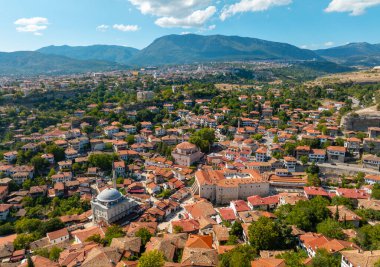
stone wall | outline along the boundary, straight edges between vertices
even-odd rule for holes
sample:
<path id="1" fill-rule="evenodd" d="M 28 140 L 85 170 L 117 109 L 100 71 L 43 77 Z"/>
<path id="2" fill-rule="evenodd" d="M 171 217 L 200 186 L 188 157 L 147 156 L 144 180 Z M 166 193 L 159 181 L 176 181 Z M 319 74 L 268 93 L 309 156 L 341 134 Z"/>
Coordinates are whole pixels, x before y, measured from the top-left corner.
<path id="1" fill-rule="evenodd" d="M 360 131 L 367 132 L 369 127 L 380 127 L 380 111 L 379 114 L 375 115 L 376 114 L 366 115 L 358 115 L 354 116 L 350 115 L 344 116 L 342 119 L 341 126 L 344 130 L 349 131 Z"/>

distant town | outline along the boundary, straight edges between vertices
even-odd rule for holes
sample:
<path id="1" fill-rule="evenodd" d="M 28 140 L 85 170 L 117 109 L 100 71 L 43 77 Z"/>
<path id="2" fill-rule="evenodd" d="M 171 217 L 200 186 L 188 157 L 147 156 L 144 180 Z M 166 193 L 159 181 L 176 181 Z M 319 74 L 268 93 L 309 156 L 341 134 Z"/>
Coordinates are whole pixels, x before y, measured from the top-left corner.
<path id="1" fill-rule="evenodd" d="M 380 266 L 380 67 L 338 76 L 325 76 L 309 80 L 320 75 L 308 69 L 300 69 L 290 63 L 262 61 L 177 65 L 129 70 L 55 76 L 3 76 L 0 83 L 0 266 L 135 267 L 217 266 L 280 267 L 320 266 L 363 267 Z"/>

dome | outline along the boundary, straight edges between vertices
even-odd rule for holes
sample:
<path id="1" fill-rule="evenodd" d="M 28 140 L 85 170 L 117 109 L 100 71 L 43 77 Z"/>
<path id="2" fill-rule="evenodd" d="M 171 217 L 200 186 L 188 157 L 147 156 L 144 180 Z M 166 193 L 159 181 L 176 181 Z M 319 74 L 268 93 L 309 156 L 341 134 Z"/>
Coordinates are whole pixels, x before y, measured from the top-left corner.
<path id="1" fill-rule="evenodd" d="M 103 202 L 109 202 L 116 201 L 122 197 L 122 194 L 117 190 L 113 188 L 106 188 L 97 196 L 97 200 Z"/>
<path id="2" fill-rule="evenodd" d="M 183 142 L 179 144 L 175 147 L 178 149 L 185 150 L 195 149 L 196 147 L 197 146 L 193 144 L 188 142 Z"/>

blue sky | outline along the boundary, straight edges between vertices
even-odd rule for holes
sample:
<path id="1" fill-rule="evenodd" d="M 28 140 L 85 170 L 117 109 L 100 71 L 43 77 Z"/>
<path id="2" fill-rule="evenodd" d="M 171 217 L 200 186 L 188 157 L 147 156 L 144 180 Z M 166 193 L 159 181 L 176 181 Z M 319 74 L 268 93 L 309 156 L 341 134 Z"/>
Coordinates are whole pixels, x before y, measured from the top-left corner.
<path id="1" fill-rule="evenodd" d="M 289 43 L 311 49 L 324 48 L 354 42 L 380 43 L 380 0 L 0 0 L 1 5 L 0 12 L 0 51 L 32 50 L 49 45 L 73 45 L 112 44 L 144 48 L 156 38 L 168 34 L 183 34 L 187 33 L 239 35 Z"/>

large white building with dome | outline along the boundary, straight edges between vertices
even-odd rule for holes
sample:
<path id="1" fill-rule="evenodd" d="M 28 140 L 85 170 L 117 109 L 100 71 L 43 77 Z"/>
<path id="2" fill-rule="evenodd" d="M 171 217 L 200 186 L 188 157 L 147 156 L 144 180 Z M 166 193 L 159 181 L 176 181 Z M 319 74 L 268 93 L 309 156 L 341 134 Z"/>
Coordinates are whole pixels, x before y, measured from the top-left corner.
<path id="1" fill-rule="evenodd" d="M 134 200 L 128 198 L 123 195 L 117 190 L 113 188 L 106 188 L 91 201 L 91 205 L 93 214 L 93 218 L 94 222 L 104 222 L 108 224 L 114 223 L 129 214 L 133 211 L 137 204 Z"/>

